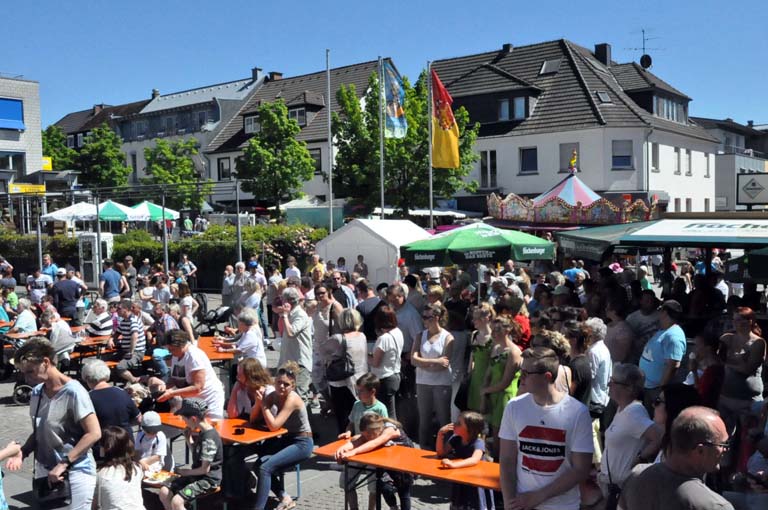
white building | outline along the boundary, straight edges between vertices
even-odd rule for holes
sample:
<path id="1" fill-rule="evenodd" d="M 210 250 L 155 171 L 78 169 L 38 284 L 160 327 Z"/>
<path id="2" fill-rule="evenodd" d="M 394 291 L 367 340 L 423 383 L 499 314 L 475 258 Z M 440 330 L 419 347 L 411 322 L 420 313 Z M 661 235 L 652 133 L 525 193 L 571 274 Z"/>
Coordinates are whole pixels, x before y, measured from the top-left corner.
<path id="1" fill-rule="evenodd" d="M 15 179 L 22 179 L 29 174 L 42 170 L 42 146 L 39 88 L 39 82 L 18 78 L 8 78 L 0 76 L 0 193 L 6 193 L 10 182 Z"/>
<path id="2" fill-rule="evenodd" d="M 483 210 L 488 193 L 535 195 L 542 193 L 562 179 L 574 149 L 578 154 L 579 177 L 594 190 L 609 199 L 627 196 L 649 200 L 655 197 L 671 211 L 714 211 L 715 183 L 714 155 L 718 141 L 688 118 L 689 97 L 635 63 L 619 64 L 612 62 L 610 44 L 598 44 L 593 52 L 564 39 L 515 48 L 506 43 L 500 51 L 436 61 L 433 66 L 454 99 L 453 107 L 466 106 L 472 121 L 481 123 L 480 134 L 475 146 L 481 157 L 470 177 L 480 184 L 475 195 L 465 193 L 457 197 L 460 209 Z"/>

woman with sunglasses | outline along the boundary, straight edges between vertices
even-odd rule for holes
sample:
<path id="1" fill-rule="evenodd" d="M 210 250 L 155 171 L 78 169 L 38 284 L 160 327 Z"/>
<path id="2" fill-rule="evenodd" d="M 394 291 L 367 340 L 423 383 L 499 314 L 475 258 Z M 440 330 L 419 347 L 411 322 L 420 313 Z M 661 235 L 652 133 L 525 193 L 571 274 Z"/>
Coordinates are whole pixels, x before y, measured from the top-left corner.
<path id="1" fill-rule="evenodd" d="M 434 439 L 435 433 L 432 416 L 436 415 L 439 428 L 450 422 L 451 414 L 452 375 L 450 364 L 453 337 L 444 327 L 447 313 L 442 305 L 426 305 L 422 313 L 422 319 L 426 327 L 418 341 L 414 341 L 410 362 L 416 367 L 416 379 L 419 422 L 419 444 L 422 449 L 434 449 Z"/>
<path id="2" fill-rule="evenodd" d="M 491 323 L 491 347 L 489 357 L 489 363 L 486 371 L 484 387 L 481 392 L 487 400 L 486 409 L 486 417 L 493 439 L 493 446 L 492 451 L 494 458 L 498 458 L 498 433 L 506 405 L 509 401 L 517 395 L 522 361 L 522 352 L 515 342 L 521 333 L 521 327 L 517 322 L 506 316 L 497 316 Z"/>
<path id="3" fill-rule="evenodd" d="M 288 510 L 294 508 L 296 504 L 284 489 L 282 472 L 311 457 L 314 444 L 306 406 L 296 391 L 296 375 L 301 367 L 293 361 L 288 361 L 278 370 L 274 381 L 275 391 L 265 396 L 261 401 L 261 415 L 267 427 L 272 431 L 284 428 L 288 431 L 284 436 L 268 441 L 260 451 L 259 458 L 252 468 L 258 478 L 257 493 L 249 508 L 256 510 L 265 510 L 271 489 L 280 500 L 276 510 Z"/>
<path id="4" fill-rule="evenodd" d="M 661 391 L 653 402 L 653 421 L 658 425 L 663 428 L 664 432 L 660 450 L 655 462 L 663 460 L 666 449 L 669 443 L 672 424 L 675 419 L 686 408 L 700 405 L 701 401 L 698 391 L 692 386 L 686 385 L 682 383 L 670 383 L 662 387 Z"/>

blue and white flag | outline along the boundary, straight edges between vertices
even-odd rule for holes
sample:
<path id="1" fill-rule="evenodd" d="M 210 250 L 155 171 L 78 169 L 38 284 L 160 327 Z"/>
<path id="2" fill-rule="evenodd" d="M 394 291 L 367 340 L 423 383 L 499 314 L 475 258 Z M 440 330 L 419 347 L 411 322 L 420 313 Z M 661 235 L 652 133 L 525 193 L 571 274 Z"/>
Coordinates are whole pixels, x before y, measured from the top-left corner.
<path id="1" fill-rule="evenodd" d="M 405 138 L 407 131 L 407 122 L 404 109 L 405 103 L 405 91 L 402 81 L 400 77 L 389 61 L 383 61 L 384 91 L 386 104 L 385 113 L 385 128 L 384 132 L 386 138 Z"/>

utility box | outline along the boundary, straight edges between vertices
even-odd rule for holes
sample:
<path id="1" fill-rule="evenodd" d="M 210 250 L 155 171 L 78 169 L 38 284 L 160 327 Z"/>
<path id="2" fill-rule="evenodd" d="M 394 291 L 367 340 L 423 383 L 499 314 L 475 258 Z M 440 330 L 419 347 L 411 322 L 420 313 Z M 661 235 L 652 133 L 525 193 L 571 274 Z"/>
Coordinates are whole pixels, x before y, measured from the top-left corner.
<path id="1" fill-rule="evenodd" d="M 102 271 L 102 265 L 100 260 L 98 260 L 97 243 L 97 234 L 92 232 L 84 232 L 78 234 L 79 258 L 83 281 L 91 289 L 98 289 L 99 285 L 99 278 Z M 101 255 L 102 259 L 111 258 L 113 249 L 113 235 L 110 233 L 101 233 Z"/>

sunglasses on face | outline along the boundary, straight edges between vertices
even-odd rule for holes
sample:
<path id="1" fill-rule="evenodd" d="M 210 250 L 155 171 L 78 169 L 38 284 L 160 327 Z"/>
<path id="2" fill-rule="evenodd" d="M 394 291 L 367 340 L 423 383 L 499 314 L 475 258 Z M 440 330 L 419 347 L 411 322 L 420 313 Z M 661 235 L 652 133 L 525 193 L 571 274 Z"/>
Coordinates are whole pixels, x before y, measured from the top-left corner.
<path id="1" fill-rule="evenodd" d="M 429 320 L 435 317 L 432 315 L 422 315 L 422 319 L 425 320 Z"/>
<path id="2" fill-rule="evenodd" d="M 318 296 L 323 296 L 327 294 L 327 292 L 323 291 L 321 292 L 316 292 L 315 295 Z"/>
<path id="3" fill-rule="evenodd" d="M 520 373 L 522 377 L 524 377 L 530 375 L 544 374 L 548 372 L 543 370 L 534 371 L 530 371 L 522 369 L 520 369 Z"/>
<path id="4" fill-rule="evenodd" d="M 722 443 L 707 441 L 705 441 L 700 443 L 701 446 L 716 447 L 722 449 L 723 451 L 727 451 L 731 448 L 728 442 L 720 442 Z"/>

